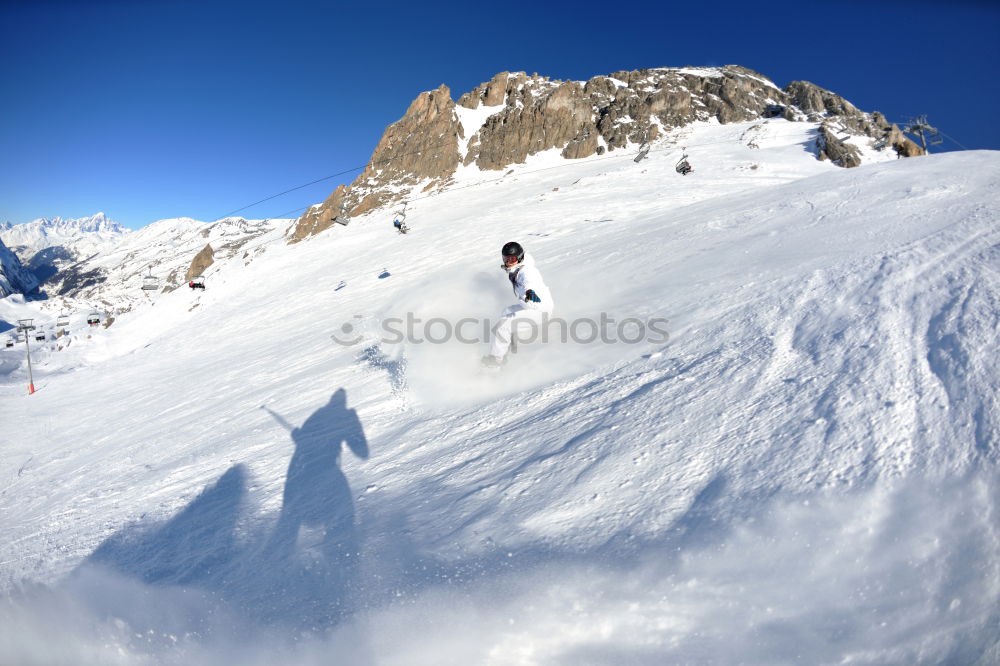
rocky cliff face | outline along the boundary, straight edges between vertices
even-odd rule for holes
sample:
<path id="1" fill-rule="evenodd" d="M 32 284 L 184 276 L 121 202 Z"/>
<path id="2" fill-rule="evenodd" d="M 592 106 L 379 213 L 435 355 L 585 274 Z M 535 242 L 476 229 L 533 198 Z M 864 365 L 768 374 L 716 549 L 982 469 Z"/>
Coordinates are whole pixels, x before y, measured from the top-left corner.
<path id="1" fill-rule="evenodd" d="M 0 299 L 14 293 L 29 293 L 38 287 L 38 281 L 28 270 L 24 268 L 17 256 L 0 240 Z"/>
<path id="2" fill-rule="evenodd" d="M 863 113 L 842 97 L 804 81 L 793 82 L 782 89 L 761 74 L 736 65 L 718 68 L 663 68 L 614 73 L 585 81 L 555 81 L 534 74 L 502 72 L 453 102 L 446 86 L 419 95 L 402 119 L 387 128 L 364 172 L 349 186 L 340 186 L 325 202 L 308 210 L 289 231 L 293 242 L 327 229 L 338 215 L 358 215 L 413 194 L 445 185 L 460 166 L 475 166 L 482 170 L 501 170 L 532 155 L 557 148 L 565 159 L 585 158 L 651 141 L 667 131 L 697 121 L 715 120 L 723 124 L 769 117 L 823 123 L 816 145 L 817 156 L 847 168 L 860 164 L 860 152 L 843 138 L 857 135 L 908 157 L 922 151 L 879 113 Z"/>
<path id="3" fill-rule="evenodd" d="M 185 275 L 184 282 L 189 282 L 195 277 L 202 276 L 205 272 L 214 262 L 215 254 L 214 250 L 210 244 L 206 244 L 204 248 L 194 257 Z"/>
<path id="4" fill-rule="evenodd" d="M 458 141 L 464 137 L 463 128 L 455 112 L 455 105 L 446 86 L 442 85 L 436 90 L 420 94 L 410 106 L 405 116 L 387 128 L 376 148 L 368 165 L 349 188 L 341 186 L 320 206 L 311 208 L 298 221 L 291 236 L 295 241 L 328 228 L 338 214 L 359 215 L 390 202 L 394 196 L 383 186 L 393 184 L 399 187 L 413 186 L 420 182 L 429 180 L 431 184 L 442 183 L 453 173 L 460 163 Z"/>

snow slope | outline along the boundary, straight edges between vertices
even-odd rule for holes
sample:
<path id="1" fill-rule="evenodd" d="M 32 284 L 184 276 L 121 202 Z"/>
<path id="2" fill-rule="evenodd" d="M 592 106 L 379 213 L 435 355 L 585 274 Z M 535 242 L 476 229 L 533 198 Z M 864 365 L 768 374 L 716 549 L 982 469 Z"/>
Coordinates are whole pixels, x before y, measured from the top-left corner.
<path id="1" fill-rule="evenodd" d="M 507 175 L 464 173 L 451 191 L 410 202 L 406 237 L 393 233 L 389 213 L 378 211 L 293 246 L 273 245 L 249 262 L 231 261 L 203 294 L 182 290 L 159 295 L 153 306 L 121 315 L 112 327 L 72 331 L 70 347 L 46 347 L 35 360 L 36 395 L 26 396 L 23 351 L 0 350 L 0 525 L 7 539 L 0 543 L 0 663 L 368 663 L 372 664 L 997 663 L 1000 659 L 998 332 L 1000 328 L 1000 158 L 993 152 L 954 153 L 843 170 L 814 160 L 804 124 L 696 125 L 659 144 L 639 165 L 621 156 L 566 163 L 541 154 Z M 525 344 L 502 373 L 488 376 L 475 369 L 484 344 L 381 342 L 390 318 L 420 317 L 415 334 L 436 338 L 464 317 L 491 318 L 511 299 L 497 249 L 516 238 L 532 252 L 556 298 L 557 316 L 576 322 L 665 318 L 669 341 Z M 672 169 L 685 145 L 696 172 L 683 178 Z M 3 318 L 29 311 L 34 304 L 11 301 Z"/>

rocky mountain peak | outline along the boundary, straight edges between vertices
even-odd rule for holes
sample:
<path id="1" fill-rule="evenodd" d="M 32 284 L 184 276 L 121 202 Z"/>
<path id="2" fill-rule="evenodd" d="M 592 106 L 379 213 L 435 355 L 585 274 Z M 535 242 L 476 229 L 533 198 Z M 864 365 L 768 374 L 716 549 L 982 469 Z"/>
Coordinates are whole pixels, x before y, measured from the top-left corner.
<path id="1" fill-rule="evenodd" d="M 330 226 L 333 218 L 345 211 L 352 215 L 358 215 L 390 202 L 393 196 L 382 187 L 390 182 L 401 187 L 413 187 L 422 181 L 443 182 L 452 174 L 460 163 L 458 143 L 464 136 L 463 128 L 455 112 L 455 105 L 448 86 L 442 85 L 435 90 L 421 93 L 411 104 L 404 116 L 386 129 L 367 166 L 350 187 L 339 186 L 323 205 L 311 208 L 298 221 L 292 234 L 293 242 L 314 234 Z"/>
<path id="2" fill-rule="evenodd" d="M 329 227 L 337 216 L 359 215 L 411 195 L 447 185 L 460 166 L 494 172 L 525 161 L 529 156 L 557 148 L 564 159 L 579 159 L 615 151 L 656 139 L 667 131 L 698 121 L 714 121 L 725 124 L 779 116 L 787 120 L 823 123 L 816 145 L 817 156 L 844 167 L 860 165 L 859 151 L 844 140 L 844 134 L 864 137 L 905 155 L 918 154 L 920 149 L 879 113 L 864 113 L 840 96 L 806 81 L 794 81 L 782 89 L 762 74 L 738 65 L 719 67 L 658 68 L 616 72 L 584 81 L 562 81 L 523 72 L 501 72 L 453 101 L 446 86 L 418 95 L 402 118 L 386 129 L 367 167 L 350 186 L 339 186 L 324 203 L 310 208 L 291 229 L 292 243 Z"/>

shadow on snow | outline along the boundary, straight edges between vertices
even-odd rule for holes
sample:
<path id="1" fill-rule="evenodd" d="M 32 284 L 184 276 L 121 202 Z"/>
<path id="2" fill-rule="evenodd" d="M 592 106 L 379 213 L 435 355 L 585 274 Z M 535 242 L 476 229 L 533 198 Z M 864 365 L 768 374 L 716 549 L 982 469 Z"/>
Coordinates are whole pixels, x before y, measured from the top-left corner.
<path id="1" fill-rule="evenodd" d="M 356 411 L 347 407 L 345 390 L 339 390 L 298 428 L 289 424 L 278 414 L 268 411 L 289 433 L 295 446 L 285 480 L 281 513 L 271 532 L 257 529 L 247 505 L 248 474 L 243 464 L 234 465 L 165 524 L 128 526 L 103 542 L 71 576 L 71 586 L 107 573 L 183 595 L 184 619 L 172 618 L 171 630 L 209 634 L 221 617 L 229 617 L 237 627 L 265 626 L 296 631 L 316 631 L 333 627 L 350 614 L 356 603 L 359 547 L 351 489 L 339 465 L 343 444 L 362 459 L 369 455 L 366 437 Z M 149 616 L 148 610 L 137 613 L 114 600 L 122 595 L 85 594 L 85 598 L 113 617 L 125 616 L 134 624 L 158 623 L 162 630 L 165 618 Z"/>

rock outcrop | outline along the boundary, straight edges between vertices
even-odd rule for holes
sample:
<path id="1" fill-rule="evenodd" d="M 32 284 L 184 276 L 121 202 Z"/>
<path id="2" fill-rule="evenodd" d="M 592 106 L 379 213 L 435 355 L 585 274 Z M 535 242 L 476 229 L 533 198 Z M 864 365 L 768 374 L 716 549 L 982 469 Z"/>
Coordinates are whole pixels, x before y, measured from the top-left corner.
<path id="1" fill-rule="evenodd" d="M 847 143 L 836 135 L 826 124 L 820 127 L 817 142 L 818 156 L 821 160 L 829 159 L 839 166 L 847 168 L 859 166 L 862 162 L 860 150 L 855 146 Z"/>
<path id="2" fill-rule="evenodd" d="M 192 280 L 192 278 L 202 275 L 214 262 L 214 258 L 215 254 L 211 244 L 206 244 L 204 248 L 194 257 L 185 275 L 185 282 Z"/>
<path id="3" fill-rule="evenodd" d="M 442 183 L 452 175 L 460 163 L 458 141 L 464 138 L 463 128 L 455 112 L 455 104 L 447 87 L 443 85 L 436 90 L 420 94 L 411 104 L 403 118 L 388 127 L 379 142 L 367 166 L 350 187 L 339 186 L 321 206 L 311 208 L 298 221 L 292 233 L 292 240 L 299 240 L 328 228 L 338 214 L 359 215 L 389 202 L 392 196 L 381 187 L 389 183 L 402 187 L 413 186 L 423 181 Z"/>
<path id="4" fill-rule="evenodd" d="M 903 133 L 897 125 L 890 125 L 886 123 L 888 127 L 885 134 L 881 140 L 881 144 L 890 146 L 895 150 L 899 157 L 912 157 L 924 155 L 925 153 L 924 149 L 906 136 Z M 882 116 L 876 112 L 872 115 Z"/>
<path id="5" fill-rule="evenodd" d="M 774 117 L 824 124 L 817 140 L 817 156 L 846 168 L 861 163 L 861 150 L 841 137 L 861 137 L 880 148 L 891 146 L 901 155 L 919 154 L 920 149 L 879 113 L 864 113 L 840 96 L 806 81 L 795 81 L 781 89 L 763 75 L 738 65 L 713 68 L 664 68 L 617 72 L 585 81 L 556 81 L 522 72 L 502 72 L 452 102 L 447 86 L 419 95 L 401 119 L 387 128 L 366 168 L 350 186 L 340 185 L 324 202 L 309 209 L 289 231 L 291 243 L 328 229 L 336 216 L 359 215 L 405 198 L 409 194 L 445 186 L 457 169 L 474 165 L 481 170 L 502 170 L 540 152 L 557 149 L 566 160 L 584 158 L 652 141 L 664 132 L 697 121 L 715 120 L 722 124 Z M 475 118 L 474 127 L 463 123 L 463 118 Z"/>

